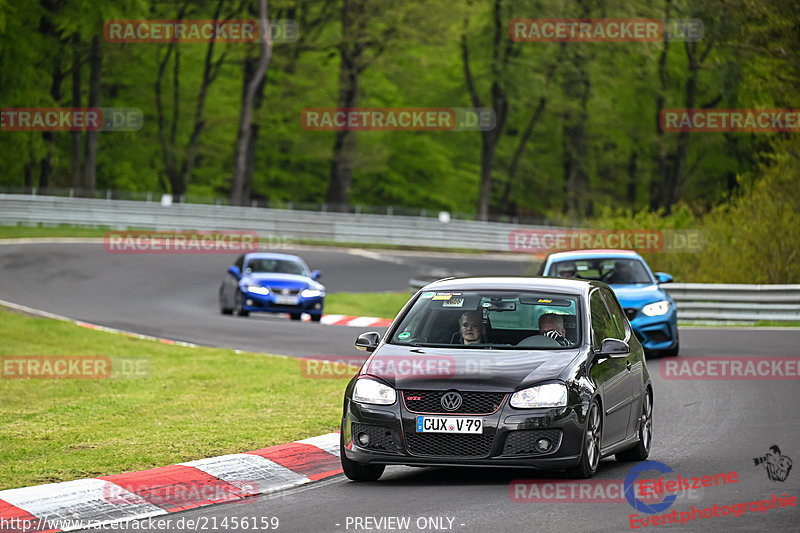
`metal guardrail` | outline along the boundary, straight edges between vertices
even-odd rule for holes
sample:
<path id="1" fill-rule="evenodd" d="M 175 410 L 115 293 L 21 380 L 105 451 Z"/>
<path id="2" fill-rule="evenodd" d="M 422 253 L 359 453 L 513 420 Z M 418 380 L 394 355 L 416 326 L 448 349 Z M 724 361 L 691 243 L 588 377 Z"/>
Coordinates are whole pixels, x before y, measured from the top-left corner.
<path id="1" fill-rule="evenodd" d="M 758 321 L 800 321 L 800 285 L 759 285 L 737 284 L 670 283 L 661 285 L 676 302 L 679 321 L 686 323 L 712 323 L 717 322 L 754 323 Z M 411 278 L 409 282 L 409 289 L 413 292 L 436 280 L 430 278 Z"/>
<path id="2" fill-rule="evenodd" d="M 376 244 L 472 249 L 486 251 L 509 251 L 509 234 L 522 227 L 516 224 L 455 220 L 446 222 L 424 217 L 301 211 L 217 205 L 175 204 L 164 206 L 159 203 L 119 200 L 0 194 L 0 225 L 49 225 L 66 224 L 91 227 L 106 226 L 118 231 L 128 229 L 246 231 L 256 232 L 262 238 L 273 237 L 349 243 Z M 526 229 L 540 229 L 548 226 L 525 226 Z"/>
<path id="3" fill-rule="evenodd" d="M 740 322 L 773 321 L 800 321 L 800 285 L 705 284 L 693 283 L 672 283 L 662 286 L 676 302 L 679 320 L 686 321 L 727 321 Z"/>

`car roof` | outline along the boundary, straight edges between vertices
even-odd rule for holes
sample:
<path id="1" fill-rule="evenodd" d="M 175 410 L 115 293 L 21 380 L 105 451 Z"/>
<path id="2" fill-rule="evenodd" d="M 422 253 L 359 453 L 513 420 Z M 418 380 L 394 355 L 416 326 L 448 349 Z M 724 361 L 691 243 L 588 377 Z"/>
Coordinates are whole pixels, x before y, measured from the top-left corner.
<path id="1" fill-rule="evenodd" d="M 593 286 L 605 286 L 605 284 L 597 281 L 546 277 L 511 277 L 497 276 L 490 277 L 446 278 L 426 285 L 422 290 L 440 290 L 444 291 L 465 290 L 543 290 L 560 292 L 577 295 L 586 294 Z"/>
<path id="2" fill-rule="evenodd" d="M 584 258 L 604 257 L 617 258 L 634 258 L 643 259 L 637 252 L 631 250 L 613 249 L 591 249 L 589 250 L 577 250 L 561 252 L 556 252 L 548 255 L 547 259 L 550 261 L 573 260 Z"/>
<path id="3" fill-rule="evenodd" d="M 295 255 L 277 253 L 255 252 L 246 254 L 246 260 L 255 259 L 278 259 L 293 260 L 303 262 L 301 258 Z"/>

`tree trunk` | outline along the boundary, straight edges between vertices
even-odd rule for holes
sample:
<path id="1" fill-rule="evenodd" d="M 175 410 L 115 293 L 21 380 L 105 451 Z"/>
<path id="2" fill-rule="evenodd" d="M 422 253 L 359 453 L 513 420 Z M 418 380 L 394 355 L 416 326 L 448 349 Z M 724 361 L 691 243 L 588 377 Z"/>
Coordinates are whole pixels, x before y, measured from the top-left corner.
<path id="1" fill-rule="evenodd" d="M 100 101 L 100 93 L 102 60 L 99 34 L 92 37 L 89 62 L 90 64 L 89 97 L 88 107 L 93 108 L 99 107 Z M 93 196 L 96 188 L 96 170 L 98 143 L 98 131 L 94 130 L 87 131 L 86 142 L 86 158 L 84 168 L 84 184 L 89 194 Z"/>
<path id="2" fill-rule="evenodd" d="M 50 95 L 54 106 L 61 106 L 62 90 L 62 84 L 64 77 L 64 72 L 62 68 L 64 48 L 65 44 L 59 32 L 52 21 L 52 18 L 60 7 L 55 0 L 41 0 L 40 4 L 45 12 L 40 19 L 39 32 L 44 36 L 50 37 L 56 41 L 57 45 L 52 52 L 53 58 L 53 65 Z M 53 168 L 52 161 L 53 154 L 56 150 L 56 134 L 51 131 L 42 131 L 42 137 L 45 148 L 45 156 L 40 159 L 39 188 L 46 191 L 48 189 Z"/>
<path id="3" fill-rule="evenodd" d="M 261 53 L 256 71 L 247 85 L 243 99 L 240 117 L 235 169 L 230 201 L 231 205 L 243 205 L 249 200 L 250 184 L 245 183 L 247 159 L 250 152 L 251 134 L 251 126 L 255 96 L 264 79 L 270 62 L 272 50 L 272 38 L 269 30 L 268 7 L 268 0 L 259 0 L 259 22 L 264 25 L 263 29 L 264 37 L 261 48 Z"/>
<path id="4" fill-rule="evenodd" d="M 344 0 L 342 11 L 342 40 L 340 48 L 339 96 L 337 102 L 339 108 L 352 108 L 357 106 L 359 95 L 359 83 L 362 70 L 362 58 L 364 46 L 354 20 L 354 12 L 358 7 L 359 16 L 364 16 L 363 4 L 356 0 Z M 349 207 L 356 136 L 354 131 L 344 130 L 335 132 L 330 182 L 326 196 L 326 202 L 332 211 L 346 211 Z"/>
<path id="5" fill-rule="evenodd" d="M 81 108 L 81 69 L 80 36 L 76 31 L 72 37 L 73 56 L 72 71 L 72 108 Z M 81 169 L 81 143 L 82 131 L 71 131 L 71 139 L 72 187 L 76 190 L 76 194 L 80 195 L 83 188 Z"/>
<path id="6" fill-rule="evenodd" d="M 539 100 L 538 104 L 516 148 L 508 174 L 508 178 L 501 201 L 501 210 L 507 214 L 511 214 L 511 203 L 510 198 L 515 179 L 518 166 L 521 156 L 530 137 L 544 110 L 547 100 L 545 96 L 541 96 Z"/>
<path id="7" fill-rule="evenodd" d="M 55 143 L 56 136 L 54 131 L 43 131 L 42 136 L 45 146 L 46 154 L 40 161 L 39 189 L 45 190 L 49 187 L 50 177 L 53 169 L 52 162 L 52 155 L 56 148 Z M 61 57 L 59 56 L 54 63 L 50 93 L 52 98 L 56 105 L 59 105 L 62 95 L 62 82 L 64 77 L 64 73 L 61 68 Z"/>
<path id="8" fill-rule="evenodd" d="M 205 126 L 204 109 L 209 88 L 218 75 L 220 66 L 225 56 L 224 52 L 217 61 L 213 61 L 213 55 L 215 42 L 212 38 L 207 46 L 202 79 L 196 102 L 193 130 L 186 148 L 181 170 L 176 180 L 172 182 L 172 192 L 174 201 L 181 202 L 187 190 L 189 179 L 194 169 L 200 137 Z M 221 9 L 226 0 L 218 0 L 214 15 L 213 20 L 219 20 Z"/>

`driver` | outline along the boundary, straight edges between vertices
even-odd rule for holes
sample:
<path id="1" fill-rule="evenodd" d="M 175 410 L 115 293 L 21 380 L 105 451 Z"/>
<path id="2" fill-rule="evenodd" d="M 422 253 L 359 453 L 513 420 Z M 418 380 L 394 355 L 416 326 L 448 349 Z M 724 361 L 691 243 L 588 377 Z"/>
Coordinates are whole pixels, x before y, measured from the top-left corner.
<path id="1" fill-rule="evenodd" d="M 462 313 L 459 319 L 459 331 L 462 342 L 466 345 L 473 344 L 481 344 L 486 342 L 486 328 L 483 322 L 481 311 L 470 311 Z"/>
<path id="2" fill-rule="evenodd" d="M 628 261 L 615 261 L 613 273 L 609 281 L 609 284 L 625 284 L 633 282 L 633 271 Z"/>
<path id="3" fill-rule="evenodd" d="M 539 321 L 539 333 L 556 341 L 562 346 L 567 346 L 571 345 L 570 341 L 566 338 L 566 331 L 563 320 L 563 316 L 552 313 L 548 313 L 540 316 Z"/>

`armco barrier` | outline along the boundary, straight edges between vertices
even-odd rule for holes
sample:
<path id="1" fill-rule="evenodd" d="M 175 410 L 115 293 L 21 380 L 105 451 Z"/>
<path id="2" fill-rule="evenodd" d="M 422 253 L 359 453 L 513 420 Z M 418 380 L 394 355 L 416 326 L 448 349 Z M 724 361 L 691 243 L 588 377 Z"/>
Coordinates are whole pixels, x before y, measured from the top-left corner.
<path id="1" fill-rule="evenodd" d="M 159 203 L 133 201 L 24 195 L 0 194 L 0 225 L 44 225 L 71 224 L 85 226 L 105 226 L 118 230 L 133 228 L 168 230 L 254 231 L 263 237 L 274 236 L 283 238 L 352 243 L 472 249 L 486 251 L 509 251 L 508 238 L 511 231 L 519 229 L 520 225 L 454 220 L 446 223 L 423 217 L 300 211 L 216 205 L 178 204 L 163 206 Z M 526 229 L 546 228 L 546 226 L 525 226 Z"/>
<path id="2" fill-rule="evenodd" d="M 732 321 L 736 322 L 771 321 L 800 321 L 800 285 L 764 285 L 730 284 L 672 283 L 662 285 L 676 302 L 679 320 L 686 321 Z"/>

